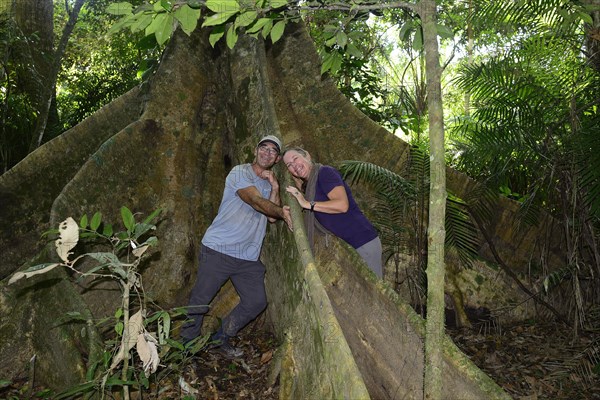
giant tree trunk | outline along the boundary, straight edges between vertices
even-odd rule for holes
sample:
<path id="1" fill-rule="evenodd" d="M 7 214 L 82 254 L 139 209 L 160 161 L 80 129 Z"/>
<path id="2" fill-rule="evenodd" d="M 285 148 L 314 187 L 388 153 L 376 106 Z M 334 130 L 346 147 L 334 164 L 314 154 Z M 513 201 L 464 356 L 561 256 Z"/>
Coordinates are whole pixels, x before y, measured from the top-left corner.
<path id="1" fill-rule="evenodd" d="M 33 150 L 40 146 L 43 140 L 48 124 L 52 109 L 52 104 L 56 96 L 56 84 L 61 67 L 64 54 L 72 32 L 78 19 L 79 13 L 86 0 L 76 0 L 72 7 L 68 7 L 68 20 L 63 29 L 61 37 L 56 50 L 52 52 L 52 60 L 49 72 L 40 86 L 40 103 L 38 109 L 38 115 L 34 132 L 34 136 L 29 149 Z"/>
<path id="2" fill-rule="evenodd" d="M 146 294 L 163 308 L 185 305 L 195 278 L 199 240 L 218 209 L 226 173 L 237 163 L 251 161 L 256 140 L 265 133 L 281 135 L 286 144 L 302 144 L 324 163 L 351 158 L 373 162 L 393 170 L 399 170 L 409 147 L 370 120 L 349 103 L 329 79 L 320 77 L 318 54 L 302 25 L 289 25 L 285 39 L 272 46 L 243 36 L 233 50 L 209 47 L 206 29 L 196 32 L 189 38 L 179 32 L 172 38 L 155 76 L 146 84 L 123 95 L 68 132 L 44 145 L 0 178 L 0 249 L 1 295 L 0 376 L 9 377 L 23 369 L 33 354 L 37 354 L 39 381 L 59 389 L 80 379 L 89 355 L 96 350 L 92 325 L 84 336 L 78 327 L 69 328 L 54 323 L 68 311 L 78 311 L 95 318 L 112 315 L 120 300 L 117 287 L 106 285 L 90 288 L 75 286 L 59 271 L 51 277 L 39 276 L 7 287 L 5 279 L 32 258 L 48 260 L 38 234 L 67 217 L 102 212 L 106 220 L 117 221 L 118 209 L 124 205 L 145 215 L 158 208 L 164 209 L 156 234 L 160 241 L 158 251 L 144 267 L 143 280 Z M 317 275 L 289 272 L 298 262 L 290 233 L 280 224 L 270 227 L 263 258 L 267 267 L 267 283 L 270 302 L 269 311 L 279 335 L 295 324 L 314 323 L 316 334 L 322 334 L 319 318 L 332 318 L 331 313 L 322 316 L 324 302 L 289 310 L 292 305 L 302 306 L 305 296 L 327 302 L 327 296 L 302 290 L 320 290 Z M 357 369 L 347 366 L 331 369 L 331 380 L 315 382 L 320 387 L 308 387 L 295 383 L 289 386 L 298 399 L 305 393 L 339 393 L 337 384 L 349 382 L 343 378 Z M 302 369 L 314 365 L 289 356 L 295 371 L 307 377 L 315 376 Z M 373 361 L 353 355 L 363 375 Z M 380 317 L 396 320 L 397 307 L 381 306 L 391 314 Z M 288 298 L 288 289 L 302 292 L 300 297 Z M 281 275 L 299 278 L 286 283 L 278 279 Z M 406 386 L 401 391 L 410 393 L 409 398 L 419 393 Z M 389 341 L 409 342 L 407 338 L 388 337 Z M 335 361 L 334 352 L 327 352 L 328 362 Z M 368 315 L 350 315 L 360 322 Z M 419 351 L 409 355 L 423 360 Z M 348 349 L 339 341 L 339 352 Z M 324 346 L 337 344 L 314 340 Z M 349 285 L 363 285 L 353 280 Z M 392 395 L 399 388 L 389 388 Z M 347 394 L 362 390 L 353 388 Z M 374 291 L 372 283 L 366 291 Z M 345 334 L 336 336 L 345 341 Z"/>
<path id="3" fill-rule="evenodd" d="M 52 0 L 39 0 L 35 1 L 25 0 L 16 0 L 14 4 L 14 15 L 17 25 L 27 40 L 27 49 L 21 49 L 23 61 L 27 60 L 29 67 L 23 69 L 24 74 L 20 77 L 21 89 L 28 94 L 36 110 L 40 110 L 43 102 L 43 94 L 40 88 L 44 86 L 52 74 L 52 60 L 50 56 L 53 52 L 54 28 L 54 5 Z"/>

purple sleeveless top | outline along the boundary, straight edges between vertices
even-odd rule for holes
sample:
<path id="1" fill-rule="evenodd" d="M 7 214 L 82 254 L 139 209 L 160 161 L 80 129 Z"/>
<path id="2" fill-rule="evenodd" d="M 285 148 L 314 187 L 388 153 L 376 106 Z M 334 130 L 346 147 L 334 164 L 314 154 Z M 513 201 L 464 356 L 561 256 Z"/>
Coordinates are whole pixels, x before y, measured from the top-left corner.
<path id="1" fill-rule="evenodd" d="M 358 248 L 374 239 L 378 236 L 378 232 L 361 211 L 353 197 L 350 188 L 342 178 L 341 173 L 333 167 L 324 165 L 320 168 L 317 181 L 314 201 L 324 201 L 329 200 L 327 194 L 333 189 L 338 186 L 342 186 L 345 188 L 349 203 L 348 211 L 344 213 L 334 214 L 315 212 L 315 217 L 321 225 L 337 236 L 345 241 L 353 247 Z"/>

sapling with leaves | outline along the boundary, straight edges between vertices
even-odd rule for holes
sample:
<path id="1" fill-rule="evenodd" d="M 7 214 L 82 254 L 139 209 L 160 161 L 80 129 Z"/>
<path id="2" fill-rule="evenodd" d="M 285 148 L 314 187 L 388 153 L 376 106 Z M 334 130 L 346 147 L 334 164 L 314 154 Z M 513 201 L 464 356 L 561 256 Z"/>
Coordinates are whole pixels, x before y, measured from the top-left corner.
<path id="1" fill-rule="evenodd" d="M 156 210 L 141 222 L 136 222 L 134 214 L 126 207 L 122 207 L 120 211 L 125 230 L 114 234 L 112 225 L 102 222 L 102 214 L 97 211 L 89 221 L 85 214 L 78 224 L 71 216 L 60 223 L 57 233 L 59 237 L 54 242 L 57 254 L 61 262 L 40 264 L 15 273 L 9 281 L 9 285 L 21 279 L 46 273 L 58 267 L 64 267 L 83 278 L 108 279 L 117 280 L 122 290 L 122 304 L 115 317 L 123 319 L 116 324 L 115 329 L 121 337 L 119 348 L 110 361 L 110 366 L 98 382 L 102 390 L 105 386 L 122 385 L 125 397 L 128 398 L 128 380 L 130 376 L 128 370 L 130 353 L 134 346 L 142 364 L 144 375 L 148 376 L 156 372 L 160 361 L 157 345 L 165 343 L 169 335 L 170 319 L 165 311 L 152 321 L 158 321 L 158 340 L 154 335 L 147 331 L 146 310 L 143 302 L 139 300 L 140 308 L 130 316 L 131 307 L 130 296 L 134 292 L 141 300 L 143 296 L 140 275 L 138 269 L 148 249 L 158 243 L 157 237 L 150 234 L 156 227 L 153 223 L 161 211 Z M 82 238 L 91 238 L 108 243 L 111 251 L 85 253 L 75 256 L 73 250 Z M 91 259 L 97 264 L 86 271 L 81 270 L 84 259 Z M 78 393 L 92 388 L 89 382 L 75 389 Z M 120 378 L 114 376 L 121 364 Z M 69 393 L 74 394 L 72 389 Z"/>

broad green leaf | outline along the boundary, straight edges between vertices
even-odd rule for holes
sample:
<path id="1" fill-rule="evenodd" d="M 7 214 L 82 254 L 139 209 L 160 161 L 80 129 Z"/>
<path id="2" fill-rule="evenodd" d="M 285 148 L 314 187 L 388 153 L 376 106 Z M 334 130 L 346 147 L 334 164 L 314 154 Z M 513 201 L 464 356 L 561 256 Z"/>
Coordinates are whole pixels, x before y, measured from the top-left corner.
<path id="1" fill-rule="evenodd" d="M 87 228 L 88 224 L 88 219 L 87 214 L 84 214 L 81 218 L 79 223 L 79 227 L 83 229 Z"/>
<path id="2" fill-rule="evenodd" d="M 147 13 L 143 13 L 138 16 L 136 21 L 130 26 L 132 33 L 135 33 L 146 29 L 150 24 L 153 20 L 153 18 L 154 14 Z"/>
<path id="3" fill-rule="evenodd" d="M 87 368 L 86 377 L 86 381 L 93 381 L 96 374 L 97 369 L 101 361 L 100 360 L 96 360 L 98 361 L 91 363 L 91 365 Z"/>
<path id="4" fill-rule="evenodd" d="M 346 50 L 348 54 L 357 58 L 361 58 L 362 56 L 362 52 L 352 43 L 348 43 Z"/>
<path id="5" fill-rule="evenodd" d="M 153 246 L 157 245 L 158 241 L 158 238 L 155 236 L 151 236 L 153 237 L 149 237 L 143 244 L 144 245 Z"/>
<path id="6" fill-rule="evenodd" d="M 151 213 L 143 222 L 144 224 L 148 224 L 158 216 L 162 211 L 163 210 L 159 208 Z"/>
<path id="7" fill-rule="evenodd" d="M 135 13 L 133 14 L 140 14 L 143 12 L 153 11 L 153 4 L 147 3 L 143 3 L 135 8 L 133 12 Z"/>
<path id="8" fill-rule="evenodd" d="M 86 253 L 86 255 L 104 264 L 113 265 L 117 265 L 117 266 L 121 265 L 121 263 L 117 256 L 115 254 L 108 252 L 97 252 L 93 253 Z"/>
<path id="9" fill-rule="evenodd" d="M 323 26 L 323 31 L 328 34 L 324 37 L 328 37 L 329 38 L 333 36 L 337 31 L 339 29 L 338 26 L 334 25 L 328 25 L 330 24 Z"/>
<path id="10" fill-rule="evenodd" d="M 157 15 L 149 26 L 146 28 L 145 33 L 147 35 L 154 34 L 159 45 L 164 44 L 170 37 L 172 33 L 174 18 L 172 14 L 167 13 L 163 13 Z"/>
<path id="11" fill-rule="evenodd" d="M 121 336 L 123 332 L 124 324 L 122 321 L 120 321 L 115 324 L 115 332 L 120 336 Z"/>
<path id="12" fill-rule="evenodd" d="M 86 276 L 90 276 L 97 273 L 99 271 L 108 266 L 110 266 L 107 264 L 98 264 L 98 265 L 90 269 L 85 271 L 81 276 L 81 282 Z"/>
<path id="13" fill-rule="evenodd" d="M 349 39 L 356 40 L 358 40 L 364 37 L 365 36 L 362 32 L 354 31 L 353 32 L 349 32 L 347 35 Z"/>
<path id="14" fill-rule="evenodd" d="M 147 318 L 145 322 L 148 324 L 152 322 L 153 320 L 158 319 L 157 325 L 158 331 L 158 338 L 159 344 L 164 345 L 169 337 L 170 332 L 171 328 L 171 318 L 168 312 L 162 311 L 158 313 L 157 312 L 156 317 Z"/>
<path id="15" fill-rule="evenodd" d="M 267 38 L 273 26 L 273 21 L 269 19 L 269 20 L 263 27 L 262 32 L 262 36 L 265 38 Z"/>
<path id="16" fill-rule="evenodd" d="M 210 16 L 206 17 L 204 22 L 201 27 L 220 25 L 224 23 L 231 17 L 236 14 L 237 14 L 238 11 L 232 11 L 230 12 L 226 12 L 222 13 L 214 14 Z"/>
<path id="17" fill-rule="evenodd" d="M 225 31 L 225 27 L 221 25 L 222 26 L 217 26 L 213 28 L 209 36 L 209 42 L 213 48 L 220 38 L 224 35 Z"/>
<path id="18" fill-rule="evenodd" d="M 114 3 L 109 5 L 106 9 L 106 12 L 113 15 L 128 15 L 132 14 L 132 10 L 133 8 L 132 4 L 131 4 L 127 2 L 117 2 L 119 3 Z"/>
<path id="19" fill-rule="evenodd" d="M 236 18 L 235 25 L 237 27 L 245 27 L 251 24 L 256 20 L 257 16 L 257 12 L 255 11 L 246 11 L 242 13 Z"/>
<path id="20" fill-rule="evenodd" d="M 113 228 L 111 224 L 107 223 L 104 224 L 104 225 L 102 234 L 107 237 L 111 237 L 113 233 Z"/>
<path id="21" fill-rule="evenodd" d="M 400 40 L 402 41 L 406 41 L 410 38 L 410 34 L 414 29 L 414 22 L 411 21 L 407 21 L 401 28 L 398 35 Z"/>
<path id="22" fill-rule="evenodd" d="M 577 11 L 576 14 L 577 15 L 582 19 L 582 21 L 590 25 L 593 25 L 593 20 L 590 14 L 581 11 Z"/>
<path id="23" fill-rule="evenodd" d="M 161 1 L 157 1 L 153 6 L 153 10 L 158 13 L 161 13 L 169 10 L 170 9 L 165 7 L 165 6 L 170 7 L 166 4 L 165 4 Z"/>
<path id="24" fill-rule="evenodd" d="M 323 39 L 325 40 L 329 40 L 333 38 L 335 38 L 336 33 L 335 31 L 333 32 L 323 32 Z"/>
<path id="25" fill-rule="evenodd" d="M 413 49 L 418 51 L 422 50 L 423 46 L 423 40 L 422 33 L 422 29 L 417 29 L 415 32 L 413 43 Z"/>
<path id="26" fill-rule="evenodd" d="M 333 58 L 331 53 L 327 53 L 324 58 L 323 61 L 321 68 L 321 74 L 323 74 L 331 69 L 331 67 L 333 63 Z"/>
<path id="27" fill-rule="evenodd" d="M 226 41 L 227 45 L 230 49 L 233 49 L 238 39 L 238 35 L 235 29 L 234 25 L 232 25 L 227 31 L 226 37 Z"/>
<path id="28" fill-rule="evenodd" d="M 437 33 L 440 37 L 445 38 L 453 38 L 454 34 L 452 30 L 448 27 L 444 25 L 436 24 L 436 27 Z"/>
<path id="29" fill-rule="evenodd" d="M 123 17 L 113 24 L 108 31 L 108 34 L 111 35 L 125 28 L 131 24 L 133 15 L 129 15 L 124 17 Z"/>
<path id="30" fill-rule="evenodd" d="M 217 14 L 236 13 L 240 11 L 240 7 L 239 3 L 235 0 L 206 0 L 206 7 L 210 10 Z"/>
<path id="31" fill-rule="evenodd" d="M 175 18 L 178 20 L 183 31 L 189 36 L 195 29 L 197 25 L 199 19 L 201 15 L 201 9 L 193 9 L 186 4 L 176 10 L 174 14 Z"/>
<path id="32" fill-rule="evenodd" d="M 127 230 L 130 231 L 134 228 L 135 220 L 134 222 L 134 217 L 131 211 L 125 206 L 122 206 L 120 210 L 123 223 Z"/>
<path id="33" fill-rule="evenodd" d="M 253 26 L 246 30 L 246 34 L 247 32 L 248 34 L 257 32 L 263 28 L 267 23 L 272 21 L 271 19 L 267 18 L 259 18 L 253 25 Z"/>
<path id="34" fill-rule="evenodd" d="M 110 272 L 114 275 L 118 275 L 121 279 L 126 280 L 127 278 L 127 273 L 123 268 L 112 265 L 113 266 L 109 266 L 109 268 Z"/>
<path id="35" fill-rule="evenodd" d="M 128 237 L 128 233 L 126 232 L 118 232 L 116 235 L 117 238 L 121 240 L 126 240 Z M 124 245 L 120 247 L 126 247 L 126 245 Z"/>
<path id="36" fill-rule="evenodd" d="M 348 42 L 348 38 L 346 34 L 342 31 L 339 31 L 336 35 L 336 39 L 337 43 L 340 47 L 345 48 Z"/>
<path id="37" fill-rule="evenodd" d="M 96 212 L 93 216 L 90 224 L 90 228 L 95 231 L 97 230 L 101 223 L 102 215 L 100 212 Z"/>
<path id="38" fill-rule="evenodd" d="M 271 7 L 272 8 L 274 9 L 286 6 L 288 3 L 288 1 L 286 0 L 270 0 L 269 3 Z"/>
<path id="39" fill-rule="evenodd" d="M 274 43 L 278 41 L 282 36 L 284 32 L 286 24 L 285 21 L 278 21 L 273 27 L 271 31 L 271 37 L 272 43 Z"/>
<path id="40" fill-rule="evenodd" d="M 333 74 L 337 73 L 341 67 L 342 61 L 342 55 L 336 52 L 337 53 L 333 53 L 333 57 L 332 64 L 330 69 Z"/>

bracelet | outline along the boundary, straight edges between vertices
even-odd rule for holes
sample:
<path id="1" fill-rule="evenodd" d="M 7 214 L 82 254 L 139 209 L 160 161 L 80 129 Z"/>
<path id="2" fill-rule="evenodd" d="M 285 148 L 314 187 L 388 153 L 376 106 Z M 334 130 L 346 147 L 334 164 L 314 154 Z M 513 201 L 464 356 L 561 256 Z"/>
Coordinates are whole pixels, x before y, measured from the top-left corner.
<path id="1" fill-rule="evenodd" d="M 316 203 L 315 201 L 311 201 L 310 204 L 310 211 L 313 212 L 314 212 L 314 208 Z"/>

